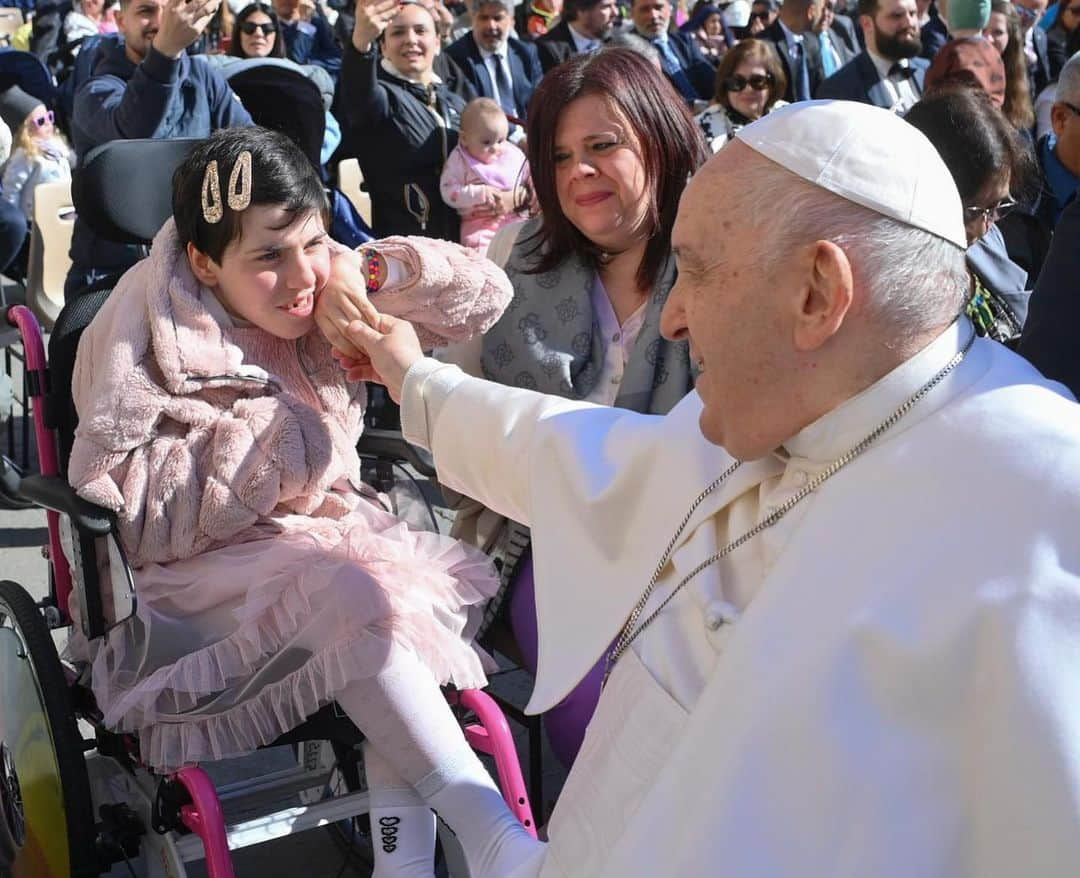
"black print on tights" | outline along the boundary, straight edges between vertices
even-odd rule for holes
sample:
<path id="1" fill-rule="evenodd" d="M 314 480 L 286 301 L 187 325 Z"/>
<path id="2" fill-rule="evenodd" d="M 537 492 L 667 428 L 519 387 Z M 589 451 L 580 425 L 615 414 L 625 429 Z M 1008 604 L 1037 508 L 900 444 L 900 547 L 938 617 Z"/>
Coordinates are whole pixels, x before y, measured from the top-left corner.
<path id="1" fill-rule="evenodd" d="M 400 819 L 395 816 L 379 818 L 380 831 L 383 851 L 387 853 L 393 853 L 396 849 L 396 844 Z"/>

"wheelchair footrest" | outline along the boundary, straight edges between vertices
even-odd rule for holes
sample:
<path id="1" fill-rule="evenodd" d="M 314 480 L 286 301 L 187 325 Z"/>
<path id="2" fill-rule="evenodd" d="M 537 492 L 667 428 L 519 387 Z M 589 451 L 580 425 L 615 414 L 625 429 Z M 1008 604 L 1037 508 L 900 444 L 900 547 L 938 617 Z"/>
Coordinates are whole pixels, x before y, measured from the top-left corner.
<path id="1" fill-rule="evenodd" d="M 293 807 L 225 827 L 229 850 L 235 850 L 264 843 L 272 840 L 334 823 L 365 813 L 369 810 L 368 792 L 353 793 L 308 806 Z M 197 835 L 187 835 L 176 840 L 176 849 L 185 863 L 204 859 L 203 843 Z"/>

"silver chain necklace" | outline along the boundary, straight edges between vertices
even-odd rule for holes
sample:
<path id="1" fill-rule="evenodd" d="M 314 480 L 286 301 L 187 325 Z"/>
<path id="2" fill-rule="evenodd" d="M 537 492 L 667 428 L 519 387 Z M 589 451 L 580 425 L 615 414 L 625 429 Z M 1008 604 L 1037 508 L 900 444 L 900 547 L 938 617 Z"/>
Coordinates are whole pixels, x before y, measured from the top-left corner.
<path id="1" fill-rule="evenodd" d="M 686 575 L 671 592 L 641 624 L 637 623 L 674 551 L 675 546 L 699 505 L 712 494 L 742 465 L 742 461 L 736 461 L 697 496 L 667 546 L 653 573 L 645 590 L 635 605 L 623 627 L 609 655 L 604 674 L 602 686 L 606 683 L 615 665 L 632 643 L 660 614 L 685 585 L 701 572 L 780 520 L 795 506 L 829 479 L 859 456 L 883 434 L 894 425 L 960 364 L 975 339 L 974 331 L 964 346 L 947 364 L 868 435 L 824 470 L 763 520 L 704 560 Z"/>

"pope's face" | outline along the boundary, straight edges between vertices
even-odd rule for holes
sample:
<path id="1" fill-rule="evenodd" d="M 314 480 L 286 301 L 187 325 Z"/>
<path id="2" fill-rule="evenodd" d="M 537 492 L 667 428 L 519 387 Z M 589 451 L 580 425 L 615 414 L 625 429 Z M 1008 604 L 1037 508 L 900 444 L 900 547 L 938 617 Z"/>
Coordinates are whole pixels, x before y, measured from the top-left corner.
<path id="1" fill-rule="evenodd" d="M 781 291 L 792 290 L 800 280 L 798 259 L 782 254 L 766 261 L 770 269 L 763 270 L 760 242 L 768 239 L 769 229 L 735 199 L 724 197 L 724 180 L 740 179 L 755 154 L 737 140 L 724 148 L 692 179 L 683 193 L 672 235 L 672 245 L 677 258 L 678 278 L 662 313 L 661 333 L 670 340 L 689 340 L 692 358 L 702 371 L 695 385 L 704 405 L 699 424 L 705 437 L 740 459 L 753 459 L 766 454 L 790 436 L 781 426 L 783 417 L 777 413 L 779 391 L 792 374 L 791 328 L 785 319 Z"/>

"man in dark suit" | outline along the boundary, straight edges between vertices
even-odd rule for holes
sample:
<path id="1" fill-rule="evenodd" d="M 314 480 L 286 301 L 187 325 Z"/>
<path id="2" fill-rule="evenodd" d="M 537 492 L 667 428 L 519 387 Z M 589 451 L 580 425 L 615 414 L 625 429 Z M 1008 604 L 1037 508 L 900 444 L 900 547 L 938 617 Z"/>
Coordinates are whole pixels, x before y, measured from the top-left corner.
<path id="1" fill-rule="evenodd" d="M 705 59 L 689 35 L 669 32 L 672 8 L 669 0 L 632 0 L 630 12 L 635 32 L 654 45 L 659 53 L 662 70 L 674 87 L 692 108 L 697 100 L 710 100 L 715 90 L 716 69 Z"/>
<path id="2" fill-rule="evenodd" d="M 811 29 L 817 40 L 820 53 L 823 78 L 828 78 L 863 50 L 856 36 L 853 22 L 846 16 L 834 12 L 834 0 L 824 0 L 821 16 Z"/>
<path id="3" fill-rule="evenodd" d="M 531 96 L 542 75 L 542 71 L 538 54 L 534 46 L 509 36 L 513 23 L 513 0 L 476 0 L 473 6 L 472 30 L 447 47 L 445 51 L 462 69 L 479 96 L 491 98 L 500 104 L 507 116 L 524 121 Z"/>
<path id="4" fill-rule="evenodd" d="M 777 19 L 768 27 L 758 34 L 758 38 L 770 40 L 774 43 L 786 73 L 788 83 L 784 98 L 789 102 L 810 99 L 816 89 L 826 78 L 821 49 L 822 42 L 815 29 L 820 28 L 825 12 L 823 0 L 783 0 Z M 840 67 L 840 59 L 836 58 L 835 63 Z"/>
<path id="5" fill-rule="evenodd" d="M 859 0 L 859 24 L 864 34 L 866 49 L 820 85 L 815 94 L 818 99 L 841 99 L 868 103 L 903 114 L 920 99 L 929 62 L 918 57 L 922 47 L 915 0 Z"/>
<path id="6" fill-rule="evenodd" d="M 573 55 L 598 50 L 609 37 L 617 11 L 616 0 L 564 0 L 562 18 L 559 23 L 536 41 L 542 67 L 545 73 Z"/>

